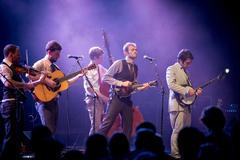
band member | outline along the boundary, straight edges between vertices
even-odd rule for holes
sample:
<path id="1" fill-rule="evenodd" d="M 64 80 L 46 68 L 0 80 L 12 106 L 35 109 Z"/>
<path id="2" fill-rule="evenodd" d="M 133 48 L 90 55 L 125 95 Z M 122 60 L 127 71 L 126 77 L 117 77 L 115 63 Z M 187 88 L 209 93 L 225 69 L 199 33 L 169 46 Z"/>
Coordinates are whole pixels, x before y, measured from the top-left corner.
<path id="1" fill-rule="evenodd" d="M 4 57 L 3 61 L 0 66 L 0 73 L 1 73 L 0 77 L 3 84 L 3 97 L 1 101 L 0 110 L 0 117 L 3 121 L 4 126 L 5 134 L 2 147 L 2 156 L 0 159 L 17 159 L 19 155 L 23 133 L 23 103 L 25 99 L 24 90 L 27 89 L 31 89 L 44 80 L 45 76 L 41 75 L 36 81 L 32 82 L 25 83 L 17 72 L 16 69 L 17 65 L 19 68 L 20 54 L 20 48 L 13 44 L 9 44 L 4 47 L 3 54 L 4 52 Z"/>
<path id="2" fill-rule="evenodd" d="M 89 136 L 90 135 L 98 131 L 101 123 L 106 103 L 108 102 L 109 98 L 104 95 L 100 92 L 100 88 L 101 80 L 103 76 L 106 72 L 108 70 L 102 66 L 103 60 L 103 54 L 104 54 L 103 50 L 99 47 L 93 47 L 89 49 L 90 66 L 92 64 L 96 64 L 97 68 L 92 70 L 88 71 L 84 77 L 84 84 L 85 94 L 86 96 L 85 101 L 87 105 L 87 109 L 89 113 L 89 116 L 91 124 L 91 128 L 89 132 Z"/>
<path id="3" fill-rule="evenodd" d="M 121 114 L 123 125 L 123 131 L 125 135 L 129 138 L 130 138 L 132 125 L 133 116 L 132 109 L 133 104 L 131 100 L 131 96 L 125 97 L 121 97 L 117 94 L 116 89 L 119 87 L 130 87 L 137 80 L 138 68 L 136 64 L 134 64 L 134 62 L 137 57 L 137 48 L 136 44 L 131 42 L 127 42 L 123 47 L 123 52 L 125 56 L 125 60 L 119 60 L 115 61 L 107 71 L 103 78 L 103 81 L 111 85 L 112 90 L 111 93 L 110 101 L 107 110 L 107 114 L 105 118 L 104 118 L 101 127 L 100 125 L 99 133 L 106 135 L 111 127 L 115 119 L 119 113 Z M 138 88 L 137 90 L 143 90 L 149 87 L 149 83 L 145 83 L 143 86 Z"/>
<path id="4" fill-rule="evenodd" d="M 179 53 L 177 57 L 177 62 L 174 64 L 168 67 L 166 73 L 166 79 L 169 90 L 169 107 L 170 121 L 172 129 L 171 142 L 171 155 L 176 158 L 180 158 L 180 157 L 177 145 L 177 138 L 179 131 L 183 128 L 191 125 L 191 110 L 190 106 L 184 106 L 179 103 L 177 99 L 178 94 L 192 96 L 196 94 L 198 95 L 202 93 L 202 89 L 200 89 L 196 90 L 191 87 L 191 83 L 188 76 L 186 69 L 189 68 L 192 63 L 193 59 L 193 56 L 191 52 L 187 49 L 182 49 Z"/>
<path id="5" fill-rule="evenodd" d="M 43 125 L 47 126 L 51 131 L 54 134 L 56 130 L 57 123 L 58 117 L 58 112 L 59 104 L 58 99 L 59 101 L 59 96 L 56 96 L 55 98 L 48 102 L 42 102 L 38 100 L 36 100 L 35 106 L 40 116 L 41 121 Z M 47 73 L 52 73 L 57 70 L 60 70 L 58 66 L 54 63 L 59 59 L 62 48 L 62 46 L 56 41 L 52 40 L 47 43 L 45 48 L 46 52 L 46 56 L 35 63 L 34 62 L 33 68 L 39 71 L 41 71 Z M 48 78 L 45 78 L 44 83 L 48 86 L 53 88 L 56 87 L 56 82 Z M 78 74 L 78 75 L 68 80 L 68 83 L 71 84 L 75 82 L 76 80 L 82 76 L 82 74 Z M 30 76 L 31 79 L 35 79 L 37 77 Z"/>

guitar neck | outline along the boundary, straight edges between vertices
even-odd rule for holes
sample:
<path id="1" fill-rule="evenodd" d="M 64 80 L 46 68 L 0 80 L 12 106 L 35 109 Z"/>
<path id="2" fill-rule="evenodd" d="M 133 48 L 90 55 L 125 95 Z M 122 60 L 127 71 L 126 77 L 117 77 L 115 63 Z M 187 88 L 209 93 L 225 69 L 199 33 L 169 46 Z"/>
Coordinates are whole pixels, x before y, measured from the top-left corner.
<path id="1" fill-rule="evenodd" d="M 205 88 L 206 87 L 215 81 L 219 79 L 218 78 L 214 78 L 208 81 L 202 85 L 197 88 Z"/>
<path id="2" fill-rule="evenodd" d="M 153 81 L 148 82 L 149 86 L 157 86 L 158 84 L 159 83 L 155 80 Z M 134 84 L 130 87 L 133 89 L 137 89 L 136 88 L 144 86 L 144 84 Z"/>
<path id="3" fill-rule="evenodd" d="M 59 82 L 61 83 L 62 82 L 70 79 L 83 72 L 83 69 L 81 69 L 81 70 L 68 75 L 58 79 Z"/>
<path id="4" fill-rule="evenodd" d="M 142 87 L 144 85 L 142 84 L 135 84 L 130 87 L 133 89 L 137 89 L 138 87 Z"/>

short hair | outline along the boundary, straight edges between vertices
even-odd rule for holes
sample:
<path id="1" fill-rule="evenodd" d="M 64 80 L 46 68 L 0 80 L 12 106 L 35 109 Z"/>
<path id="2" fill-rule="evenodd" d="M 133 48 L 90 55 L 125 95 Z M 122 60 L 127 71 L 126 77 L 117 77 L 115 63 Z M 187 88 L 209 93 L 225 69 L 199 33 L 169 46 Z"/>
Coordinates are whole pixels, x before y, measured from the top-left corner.
<path id="1" fill-rule="evenodd" d="M 144 129 L 149 130 L 150 130 L 154 133 L 156 133 L 156 128 L 154 124 L 150 122 L 146 121 L 141 123 L 136 127 L 136 130 L 137 132 Z"/>
<path id="2" fill-rule="evenodd" d="M 183 61 L 184 62 L 187 58 L 188 60 L 188 58 L 193 60 L 194 58 L 190 50 L 186 49 L 184 49 L 180 50 L 180 52 L 178 54 L 177 59 Z"/>
<path id="3" fill-rule="evenodd" d="M 98 58 L 102 55 L 104 54 L 103 48 L 102 50 L 101 48 L 96 46 L 97 47 L 91 47 L 89 50 L 89 56 L 92 61 L 94 58 Z"/>
<path id="4" fill-rule="evenodd" d="M 8 56 L 10 52 L 15 53 L 18 48 L 19 50 L 19 46 L 17 46 L 13 44 L 9 44 L 5 46 L 3 50 L 4 56 L 5 57 L 7 57 Z"/>
<path id="5" fill-rule="evenodd" d="M 50 51 L 48 50 L 53 51 L 57 50 L 61 51 L 62 50 L 62 46 L 56 41 L 54 40 L 50 40 L 52 41 L 47 42 L 45 49 L 46 51 Z"/>
<path id="6" fill-rule="evenodd" d="M 126 42 L 123 47 L 123 51 L 125 52 L 129 52 L 128 51 L 129 46 L 135 46 L 136 47 L 137 46 L 136 43 L 130 42 Z"/>
<path id="7" fill-rule="evenodd" d="M 202 111 L 201 118 L 200 118 L 203 123 L 208 129 L 213 130 L 223 129 L 225 125 L 225 121 L 226 121 L 225 117 L 221 109 L 217 107 L 213 106 L 210 106 L 206 108 Z"/>

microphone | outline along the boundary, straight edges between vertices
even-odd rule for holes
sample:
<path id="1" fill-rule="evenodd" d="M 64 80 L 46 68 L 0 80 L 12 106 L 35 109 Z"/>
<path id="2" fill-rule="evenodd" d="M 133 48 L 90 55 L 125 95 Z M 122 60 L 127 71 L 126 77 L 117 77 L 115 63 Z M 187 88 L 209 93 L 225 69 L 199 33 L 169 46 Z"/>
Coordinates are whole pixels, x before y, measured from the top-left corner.
<path id="1" fill-rule="evenodd" d="M 150 57 L 146 55 L 144 55 L 143 58 L 152 62 L 153 60 L 154 62 L 155 58 Z"/>
<path id="2" fill-rule="evenodd" d="M 83 59 L 85 57 L 82 55 L 78 56 L 74 56 L 69 54 L 66 56 L 69 58 L 79 59 Z"/>

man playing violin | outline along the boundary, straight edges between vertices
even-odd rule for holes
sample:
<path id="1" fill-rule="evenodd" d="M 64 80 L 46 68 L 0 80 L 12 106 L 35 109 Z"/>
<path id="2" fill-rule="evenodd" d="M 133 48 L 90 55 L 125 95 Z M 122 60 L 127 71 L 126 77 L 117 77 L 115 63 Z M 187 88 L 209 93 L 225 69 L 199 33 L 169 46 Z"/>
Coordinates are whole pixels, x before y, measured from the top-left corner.
<path id="1" fill-rule="evenodd" d="M 4 57 L 3 61 L 0 65 L 0 73 L 1 73 L 0 77 L 3 84 L 3 97 L 1 101 L 0 110 L 0 117 L 3 121 L 4 125 L 5 134 L 2 147 L 2 156 L 0 159 L 16 159 L 18 158 L 21 146 L 21 142 L 23 134 L 23 103 L 25 99 L 24 92 L 25 89 L 31 89 L 40 83 L 44 82 L 45 75 L 41 74 L 37 80 L 29 82 L 24 82 L 19 74 L 15 71 L 16 66 L 19 66 L 20 56 L 20 51 L 19 47 L 13 44 L 9 44 L 4 47 L 3 54 L 4 52 Z"/>
<path id="2" fill-rule="evenodd" d="M 110 129 L 115 120 L 115 119 L 119 113 L 121 114 L 123 126 L 123 133 L 129 138 L 130 138 L 132 126 L 133 117 L 132 106 L 133 108 L 133 103 L 131 100 L 131 96 L 123 97 L 118 96 L 116 92 L 115 87 L 130 87 L 133 83 L 137 81 L 137 76 L 138 70 L 137 66 L 134 62 L 137 57 L 137 48 L 136 44 L 131 42 L 127 42 L 123 47 L 123 52 L 125 56 L 125 60 L 118 60 L 113 63 L 107 71 L 103 78 L 103 81 L 111 85 L 112 88 L 110 97 L 110 101 L 107 110 L 107 114 L 105 118 L 104 118 L 101 127 L 100 125 L 99 133 L 106 135 Z M 139 90 L 143 90 L 148 88 L 150 84 L 146 83 L 144 85 L 136 89 Z"/>
<path id="3" fill-rule="evenodd" d="M 53 40 L 52 40 L 48 42 L 47 43 L 45 48 L 46 52 L 46 56 L 35 63 L 34 62 L 33 68 L 38 71 L 46 73 L 47 74 L 61 69 L 54 63 L 59 59 L 62 48 L 62 47 L 57 41 Z M 54 134 L 56 130 L 58 116 L 58 112 L 59 104 L 58 102 L 59 96 L 57 96 L 51 100 L 47 102 L 43 102 L 37 99 L 36 100 L 35 106 L 40 116 L 41 121 L 43 125 L 47 126 L 51 131 Z M 55 88 L 57 84 L 56 83 L 56 82 L 49 78 L 45 78 L 44 82 L 48 87 Z M 78 80 L 83 74 L 81 73 L 68 80 L 67 81 L 68 84 L 71 84 Z M 29 76 L 30 79 L 35 80 L 38 76 L 39 75 L 35 76 Z"/>
<path id="4" fill-rule="evenodd" d="M 193 60 L 193 56 L 191 52 L 187 49 L 182 49 L 179 53 L 177 57 L 177 62 L 174 64 L 168 67 L 166 73 L 166 79 L 169 90 L 169 105 L 168 109 L 170 116 L 170 121 L 172 129 L 171 142 L 171 154 L 174 158 L 179 159 L 180 157 L 177 145 L 177 138 L 179 131 L 183 128 L 191 125 L 191 110 L 190 106 L 186 106 L 181 103 L 178 99 L 178 95 L 186 95 L 188 96 L 199 95 L 202 93 L 202 89 L 200 88 L 196 90 L 191 87 L 191 83 L 188 75 L 186 70 L 191 66 Z"/>

